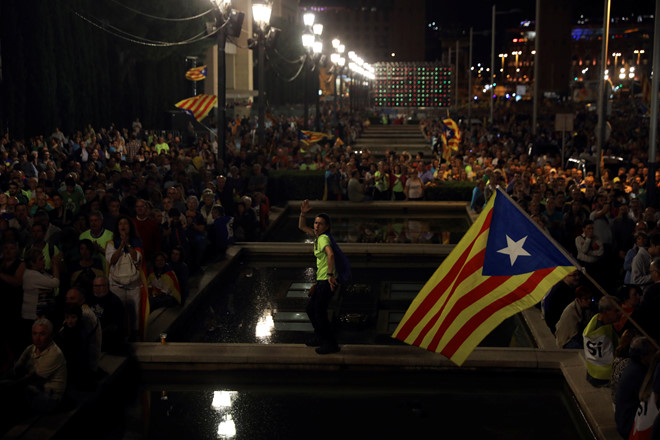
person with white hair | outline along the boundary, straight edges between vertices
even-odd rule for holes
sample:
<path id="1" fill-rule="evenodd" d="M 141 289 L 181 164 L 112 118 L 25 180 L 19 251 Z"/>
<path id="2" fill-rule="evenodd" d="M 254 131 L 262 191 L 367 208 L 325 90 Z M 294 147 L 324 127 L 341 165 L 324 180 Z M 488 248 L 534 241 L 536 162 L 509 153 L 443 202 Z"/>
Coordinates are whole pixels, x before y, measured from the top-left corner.
<path id="1" fill-rule="evenodd" d="M 42 318 L 34 322 L 32 328 L 32 340 L 33 344 L 27 347 L 17 361 L 11 373 L 13 390 L 18 389 L 22 391 L 24 400 L 33 411 L 48 412 L 57 408 L 63 398 L 67 382 L 66 360 L 61 350 L 53 341 L 53 325 L 48 319 Z"/>

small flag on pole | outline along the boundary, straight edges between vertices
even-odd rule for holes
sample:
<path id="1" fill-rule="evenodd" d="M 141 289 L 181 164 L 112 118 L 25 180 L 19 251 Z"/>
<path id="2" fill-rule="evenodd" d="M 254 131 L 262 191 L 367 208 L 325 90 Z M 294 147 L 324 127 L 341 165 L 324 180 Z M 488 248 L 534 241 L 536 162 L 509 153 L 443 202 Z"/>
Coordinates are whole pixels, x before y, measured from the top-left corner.
<path id="1" fill-rule="evenodd" d="M 540 230 L 532 220 L 516 206 L 499 187 L 477 220 L 427 282 L 414 300 L 393 334 L 394 338 L 430 351 L 439 352 L 460 366 L 480 342 L 505 319 L 538 303 L 552 286 L 576 269 L 574 261 Z"/>
<path id="2" fill-rule="evenodd" d="M 206 64 L 202 66 L 192 68 L 187 71 L 185 75 L 186 79 L 193 81 L 198 81 L 202 80 L 206 78 L 207 68 Z"/>
<path id="3" fill-rule="evenodd" d="M 217 95 L 207 95 L 203 94 L 185 99 L 175 104 L 176 107 L 181 109 L 199 121 L 205 118 L 217 101 Z"/>

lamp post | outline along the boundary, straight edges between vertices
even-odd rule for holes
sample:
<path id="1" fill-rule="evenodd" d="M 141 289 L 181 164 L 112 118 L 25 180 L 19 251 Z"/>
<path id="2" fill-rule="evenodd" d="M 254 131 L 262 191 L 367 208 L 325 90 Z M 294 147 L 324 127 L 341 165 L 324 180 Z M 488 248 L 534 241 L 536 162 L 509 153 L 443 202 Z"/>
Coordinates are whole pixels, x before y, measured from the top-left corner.
<path id="1" fill-rule="evenodd" d="M 314 70 L 316 71 L 316 75 L 314 75 L 315 91 L 315 118 L 314 127 L 315 131 L 320 131 L 320 96 L 321 92 L 320 87 L 320 80 L 319 73 L 317 69 L 318 65 L 318 60 L 320 59 L 323 49 L 323 44 L 321 37 L 323 30 L 323 25 L 319 23 L 315 23 L 313 26 L 313 30 L 315 37 L 314 44 L 312 48 L 314 56 Z"/>
<path id="2" fill-rule="evenodd" d="M 513 55 L 515 56 L 515 62 L 516 76 L 515 74 L 516 81 L 518 81 L 519 73 L 520 72 L 519 65 L 519 56 L 523 53 L 520 51 L 513 51 L 512 54 Z"/>
<path id="3" fill-rule="evenodd" d="M 262 146 L 265 144 L 265 116 L 266 98 L 265 75 L 265 35 L 269 25 L 271 13 L 271 6 L 266 3 L 253 3 L 252 7 L 253 19 L 257 26 L 258 70 L 259 97 L 258 110 L 258 123 L 257 132 L 259 145 Z"/>
<path id="4" fill-rule="evenodd" d="M 306 29 L 302 35 L 302 44 L 306 51 L 306 55 L 304 61 L 305 65 L 308 61 L 314 45 L 315 37 L 311 30 L 316 16 L 312 13 L 305 13 L 303 16 L 303 22 Z M 309 74 L 307 66 L 303 66 L 304 72 L 303 84 L 304 92 L 304 115 L 303 128 L 308 129 L 309 113 L 309 96 Z"/>
<path id="5" fill-rule="evenodd" d="M 337 79 L 339 76 L 339 59 L 341 58 L 341 54 L 339 52 L 339 47 L 341 44 L 340 39 L 336 38 L 332 40 L 332 46 L 334 50 L 330 58 L 332 63 L 333 63 L 335 75 L 333 78 L 333 92 L 334 96 L 335 116 L 338 109 Z"/>
<path id="6" fill-rule="evenodd" d="M 494 104 L 495 60 L 495 46 L 496 24 L 496 15 L 502 15 L 514 13 L 521 12 L 521 9 L 515 8 L 508 11 L 504 11 L 498 12 L 496 9 L 496 5 L 493 5 L 492 9 L 491 32 L 491 59 L 490 78 L 489 82 L 491 86 L 490 103 L 490 122 L 493 123 Z"/>
<path id="7" fill-rule="evenodd" d="M 611 4 L 611 0 L 604 0 L 603 35 L 601 46 L 601 59 L 599 77 L 599 93 L 597 102 L 598 118 L 598 123 L 596 133 L 596 157 L 600 158 L 605 139 L 606 129 L 606 108 L 607 102 L 606 93 L 605 74 L 607 67 L 607 59 L 609 36 L 609 31 Z M 596 179 L 600 178 L 601 174 L 600 163 L 596 168 Z"/>
<path id="8" fill-rule="evenodd" d="M 613 56 L 615 60 L 614 65 L 614 70 L 616 70 L 618 63 L 618 57 L 622 56 L 620 52 L 615 52 L 611 54 Z"/>
<path id="9" fill-rule="evenodd" d="M 501 68 L 500 70 L 501 74 L 502 82 L 504 82 L 504 66 L 505 58 L 509 57 L 507 53 L 500 53 L 499 56 L 501 60 Z"/>
<path id="10" fill-rule="evenodd" d="M 634 54 L 638 55 L 637 56 L 636 65 L 639 66 L 640 62 L 640 56 L 646 52 L 643 50 L 634 50 Z"/>
<path id="11" fill-rule="evenodd" d="M 225 74 L 226 69 L 225 48 L 227 37 L 226 21 L 228 20 L 231 7 L 231 0 L 211 0 L 216 7 L 216 17 L 218 54 L 217 71 L 217 102 L 218 110 L 216 118 L 218 151 L 218 159 L 224 161 L 225 150 L 226 146 L 225 134 L 226 100 L 226 79 Z"/>

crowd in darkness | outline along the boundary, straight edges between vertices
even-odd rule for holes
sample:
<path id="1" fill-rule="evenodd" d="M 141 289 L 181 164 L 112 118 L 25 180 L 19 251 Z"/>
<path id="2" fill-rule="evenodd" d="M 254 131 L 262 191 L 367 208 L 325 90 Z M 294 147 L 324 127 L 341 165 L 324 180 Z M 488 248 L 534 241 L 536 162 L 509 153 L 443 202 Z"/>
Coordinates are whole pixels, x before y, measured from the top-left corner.
<path id="1" fill-rule="evenodd" d="M 622 116 L 603 152 L 623 157 L 620 166 L 596 174 L 591 167 L 566 169 L 559 155 L 561 139 L 550 128 L 533 135 L 529 122 L 514 110 L 502 109 L 493 125 L 463 125 L 460 149 L 443 156 L 441 119 L 430 117 L 419 120 L 420 135 L 429 141 L 426 151 L 404 152 L 389 151 L 382 156 L 351 148 L 373 118 L 395 124 L 407 122 L 402 118 L 388 119 L 375 115 L 338 114 L 323 110 L 320 129 L 329 136 L 312 145 L 299 138 L 300 120 L 290 116 L 269 116 L 266 145 L 258 145 L 252 119 L 229 121 L 226 146 L 220 160 L 214 136 L 191 129 L 179 133 L 145 129 L 137 118 L 130 127 L 91 127 L 65 134 L 57 128 L 51 135 L 19 140 L 6 135 L 0 141 L 0 289 L 3 303 L 0 319 L 2 335 L 16 335 L 3 343 L 0 372 L 7 372 L 28 343 L 35 317 L 47 317 L 52 324 L 55 338 L 71 338 L 67 316 L 94 328 L 94 318 L 103 330 L 103 340 L 87 341 L 107 351 L 122 351 L 122 341 L 140 340 L 141 318 L 140 289 L 147 288 L 151 310 L 185 302 L 189 277 L 220 257 L 232 242 L 259 240 L 269 221 L 268 175 L 275 169 L 325 170 L 326 200 L 424 200 L 426 187 L 449 181 L 473 181 L 471 208 L 479 213 L 499 185 L 551 236 L 576 258 L 594 281 L 608 289 L 626 285 L 643 289 L 656 283 L 651 266 L 652 257 L 660 257 L 660 231 L 658 209 L 647 202 L 645 189 L 649 175 L 644 150 L 645 132 Z M 595 164 L 592 114 L 578 111 L 575 132 L 567 146 L 568 155 Z M 564 309 L 576 298 L 575 287 L 580 284 L 591 290 L 590 299 L 599 294 L 592 284 L 570 282 L 570 294 L 549 307 L 545 317 L 554 332 Z M 118 317 L 106 336 L 106 322 L 113 313 Z M 622 289 L 622 302 L 630 300 L 630 290 Z M 540 152 L 532 148 L 540 144 L 547 148 Z M 132 263 L 139 274 L 129 273 Z M 93 377 L 94 362 L 87 371 Z"/>

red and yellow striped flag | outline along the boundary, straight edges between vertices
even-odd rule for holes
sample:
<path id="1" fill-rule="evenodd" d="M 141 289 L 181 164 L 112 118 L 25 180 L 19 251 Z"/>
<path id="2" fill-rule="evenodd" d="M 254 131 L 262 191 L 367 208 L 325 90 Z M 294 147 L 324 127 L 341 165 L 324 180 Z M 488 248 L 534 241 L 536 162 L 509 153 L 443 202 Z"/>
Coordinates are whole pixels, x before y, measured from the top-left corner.
<path id="1" fill-rule="evenodd" d="M 443 132 L 440 137 L 443 141 L 443 149 L 442 156 L 445 161 L 449 161 L 452 155 L 457 152 L 461 138 L 460 130 L 456 122 L 451 117 L 443 120 Z"/>
<path id="2" fill-rule="evenodd" d="M 299 130 L 299 138 L 300 142 L 307 146 L 312 145 L 326 138 L 330 136 L 327 133 L 304 130 Z"/>
<path id="3" fill-rule="evenodd" d="M 534 222 L 514 204 L 514 202 L 499 188 L 477 220 L 424 286 L 412 303 L 392 336 L 397 339 L 442 354 L 460 366 L 479 343 L 505 319 L 537 303 L 551 287 L 575 269 L 576 263 L 538 228 Z"/>
<path id="4" fill-rule="evenodd" d="M 202 66 L 192 68 L 187 71 L 185 75 L 186 79 L 193 81 L 198 81 L 202 80 L 206 78 L 207 68 L 206 64 Z"/>
<path id="5" fill-rule="evenodd" d="M 174 105 L 200 121 L 205 118 L 217 101 L 217 95 L 207 95 L 203 94 L 188 98 L 183 100 Z"/>

